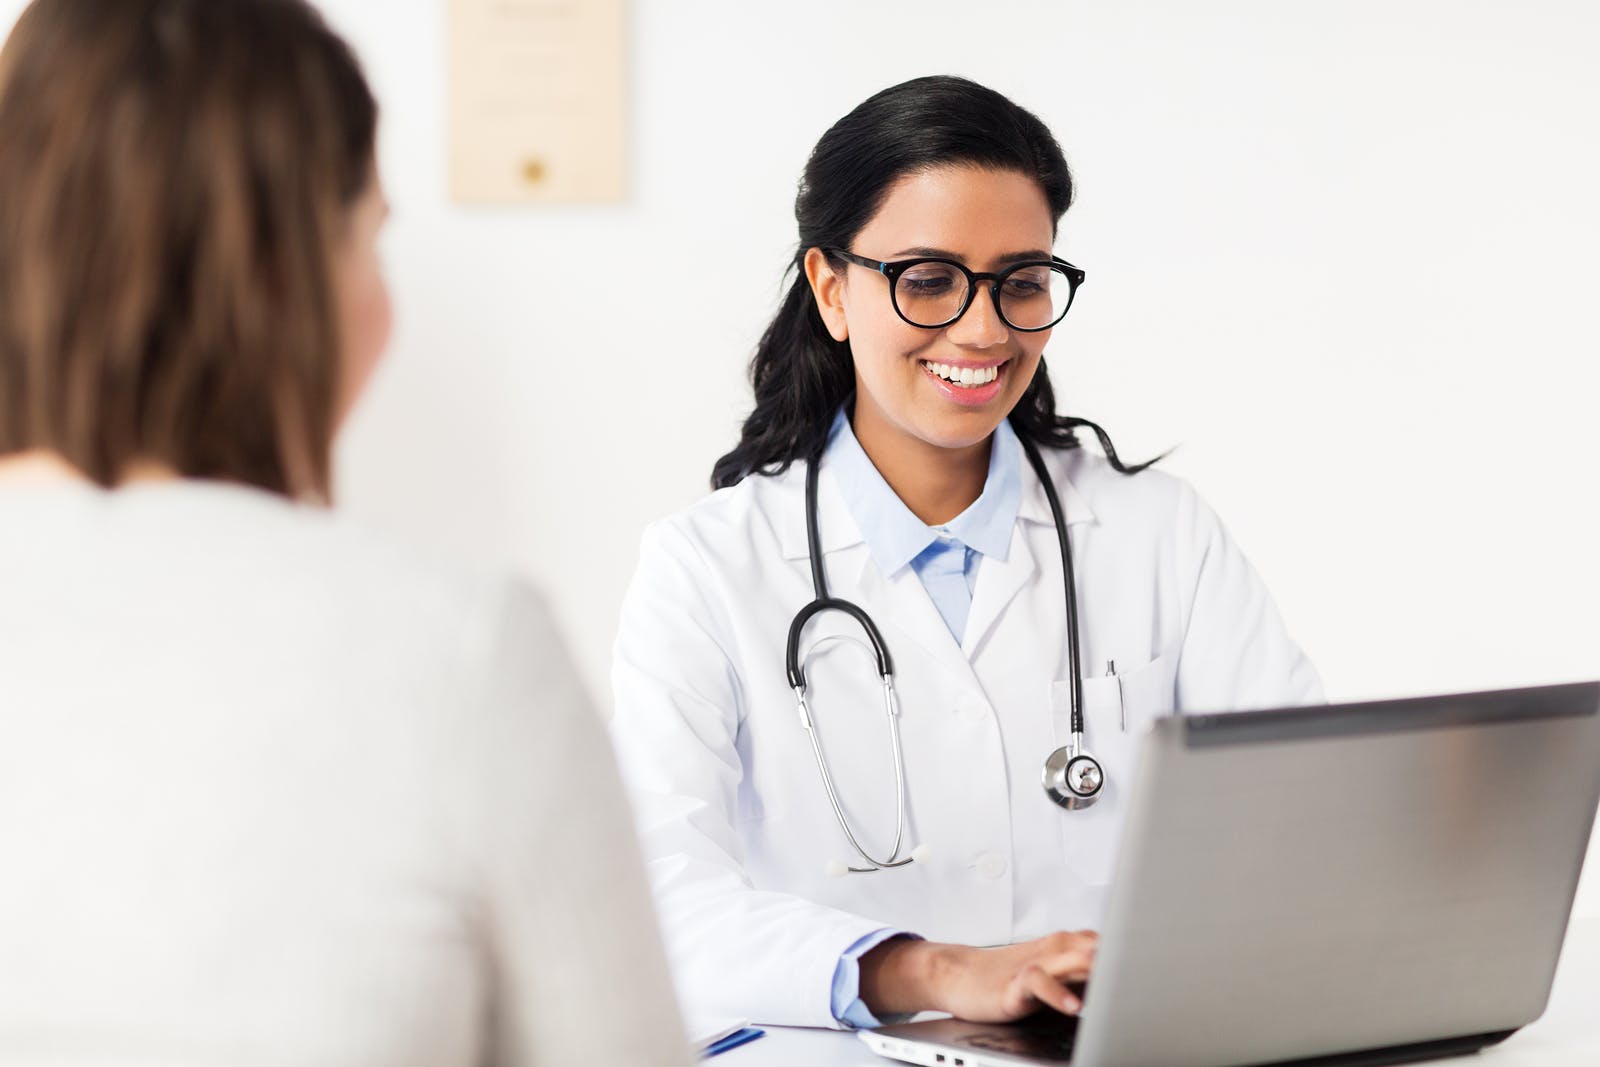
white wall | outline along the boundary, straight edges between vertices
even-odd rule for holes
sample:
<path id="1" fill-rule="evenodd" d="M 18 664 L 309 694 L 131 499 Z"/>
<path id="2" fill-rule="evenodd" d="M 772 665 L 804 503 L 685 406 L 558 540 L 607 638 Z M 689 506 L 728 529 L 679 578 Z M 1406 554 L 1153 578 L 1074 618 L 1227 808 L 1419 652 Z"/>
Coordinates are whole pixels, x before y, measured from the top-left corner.
<path id="1" fill-rule="evenodd" d="M 634 195 L 621 206 L 502 210 L 454 208 L 444 198 L 444 0 L 326 0 L 323 6 L 364 55 L 386 110 L 381 160 L 396 210 L 386 250 L 402 315 L 391 359 L 343 442 L 340 469 L 344 506 L 411 539 L 517 565 L 550 590 L 596 692 L 604 694 L 610 636 L 643 523 L 694 500 L 748 405 L 743 366 L 774 301 L 793 237 L 792 191 L 807 151 L 826 125 L 872 91 L 918 73 L 957 72 L 988 82 L 1038 112 L 1060 136 L 1081 184 L 1058 249 L 1088 271 L 1089 284 L 1049 351 L 1065 408 L 1103 422 L 1130 457 L 1181 445 L 1165 466 L 1192 479 L 1232 525 L 1338 699 L 1600 677 L 1596 398 L 1600 391 L 1600 206 L 1594 104 L 1600 97 L 1600 9 L 1582 0 L 1479 4 L 1445 0 L 1075 2 L 637 0 L 634 10 Z M 1600 913 L 1599 854 L 1580 906 Z"/>

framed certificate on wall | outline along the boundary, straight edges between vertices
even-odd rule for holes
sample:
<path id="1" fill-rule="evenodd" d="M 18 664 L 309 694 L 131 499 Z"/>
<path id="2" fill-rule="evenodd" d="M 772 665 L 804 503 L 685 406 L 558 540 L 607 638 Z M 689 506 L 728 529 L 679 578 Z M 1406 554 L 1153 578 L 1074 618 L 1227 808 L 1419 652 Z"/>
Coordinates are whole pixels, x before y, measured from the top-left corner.
<path id="1" fill-rule="evenodd" d="M 448 0 L 448 65 L 449 182 L 451 199 L 460 203 L 496 204 L 617 201 L 628 192 L 628 51 L 627 0 Z"/>

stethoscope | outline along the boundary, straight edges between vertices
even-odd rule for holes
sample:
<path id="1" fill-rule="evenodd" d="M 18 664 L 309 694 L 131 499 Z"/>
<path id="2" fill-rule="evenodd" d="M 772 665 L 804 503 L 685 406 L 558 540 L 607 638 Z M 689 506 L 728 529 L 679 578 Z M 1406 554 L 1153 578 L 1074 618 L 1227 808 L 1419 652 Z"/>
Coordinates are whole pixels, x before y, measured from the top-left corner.
<path id="1" fill-rule="evenodd" d="M 815 598 L 795 615 L 788 633 L 786 653 L 787 679 L 797 699 L 800 725 L 807 732 L 829 802 L 850 845 L 867 867 L 855 867 L 833 860 L 828 866 L 830 874 L 867 873 L 904 866 L 928 859 L 932 852 L 923 844 L 900 856 L 905 842 L 906 800 L 903 752 L 898 725 L 899 716 L 890 654 L 879 630 L 864 608 L 828 594 L 818 526 L 818 456 L 808 464 L 805 492 L 807 540 Z M 870 644 L 882 685 L 896 784 L 896 826 L 893 844 L 886 859 L 868 854 L 853 831 L 841 804 L 806 697 L 806 683 L 799 656 L 799 643 L 805 624 L 828 610 L 844 613 L 859 623 Z M 1089 807 L 1098 800 L 1105 786 L 1105 769 L 1084 745 L 1078 621 L 1072 553 L 1064 515 L 1055 486 L 1035 445 L 1020 434 L 1018 440 L 1043 487 L 1052 515 L 1062 558 L 1069 643 L 1071 710 L 1071 736 L 1068 744 L 1053 751 L 1043 764 L 1042 785 L 1049 799 L 1069 811 Z"/>

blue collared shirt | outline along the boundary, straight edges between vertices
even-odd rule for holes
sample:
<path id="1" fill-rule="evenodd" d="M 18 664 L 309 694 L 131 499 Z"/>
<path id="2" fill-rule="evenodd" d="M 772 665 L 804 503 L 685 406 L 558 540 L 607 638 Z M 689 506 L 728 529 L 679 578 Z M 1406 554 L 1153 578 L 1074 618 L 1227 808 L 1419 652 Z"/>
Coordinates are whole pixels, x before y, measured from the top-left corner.
<path id="1" fill-rule="evenodd" d="M 832 474 L 877 566 L 886 577 L 909 565 L 918 576 L 958 644 L 962 641 L 979 567 L 985 556 L 1005 560 L 1021 503 L 1021 447 L 1008 421 L 1002 421 L 992 437 L 989 467 L 984 487 L 977 500 L 948 523 L 932 528 L 916 517 L 886 482 L 861 447 L 842 408 L 834 420 L 823 462 Z M 841 957 L 833 979 L 831 1005 L 835 1019 L 855 1028 L 874 1027 L 881 1024 L 859 997 L 859 958 L 884 941 L 905 932 L 885 927 L 858 940 Z"/>
<path id="2" fill-rule="evenodd" d="M 892 490 L 861 447 L 842 408 L 833 422 L 823 463 L 829 469 L 881 573 L 890 577 L 908 564 L 918 576 L 957 641 L 961 642 L 980 564 L 985 557 L 1006 560 L 1021 501 L 1021 448 L 1008 421 L 1003 421 L 993 434 L 986 482 L 978 499 L 959 515 L 941 526 L 931 527 L 921 521 Z"/>

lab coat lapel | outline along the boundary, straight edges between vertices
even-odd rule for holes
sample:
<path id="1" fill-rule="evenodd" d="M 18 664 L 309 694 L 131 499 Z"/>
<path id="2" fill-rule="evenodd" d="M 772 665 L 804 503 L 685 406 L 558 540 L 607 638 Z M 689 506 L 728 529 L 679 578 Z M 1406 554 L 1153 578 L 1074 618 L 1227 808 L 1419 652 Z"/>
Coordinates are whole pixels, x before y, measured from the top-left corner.
<path id="1" fill-rule="evenodd" d="M 983 558 L 979 568 L 972 603 L 962 644 L 963 651 L 969 658 L 994 627 L 1010 602 L 1026 587 L 1034 581 L 1040 569 L 1027 533 L 1027 524 L 1019 521 L 1014 527 L 1006 559 Z"/>
<path id="2" fill-rule="evenodd" d="M 864 552 L 856 583 L 859 604 L 871 614 L 883 633 L 892 657 L 897 657 L 903 639 L 907 639 L 940 663 L 949 663 L 952 659 L 964 661 L 960 648 L 916 573 L 910 566 L 901 567 L 894 575 L 884 575 L 869 552 Z M 895 669 L 898 674 L 905 666 L 902 656 L 895 659 Z"/>
<path id="3" fill-rule="evenodd" d="M 965 655 L 972 656 L 997 625 L 1008 606 L 1020 592 L 1039 580 L 1043 572 L 1061 573 L 1058 565 L 1046 565 L 1041 554 L 1049 552 L 1051 560 L 1059 554 L 1053 516 L 1044 490 L 1031 465 L 1025 463 L 1018 515 L 1006 559 L 985 558 L 980 566 L 967 627 L 962 644 Z M 1091 507 L 1059 468 L 1063 455 L 1053 449 L 1046 453 L 1046 466 L 1052 470 L 1071 538 L 1082 537 L 1082 525 L 1096 521 Z M 1064 592 L 1057 603 L 1064 614 Z"/>

